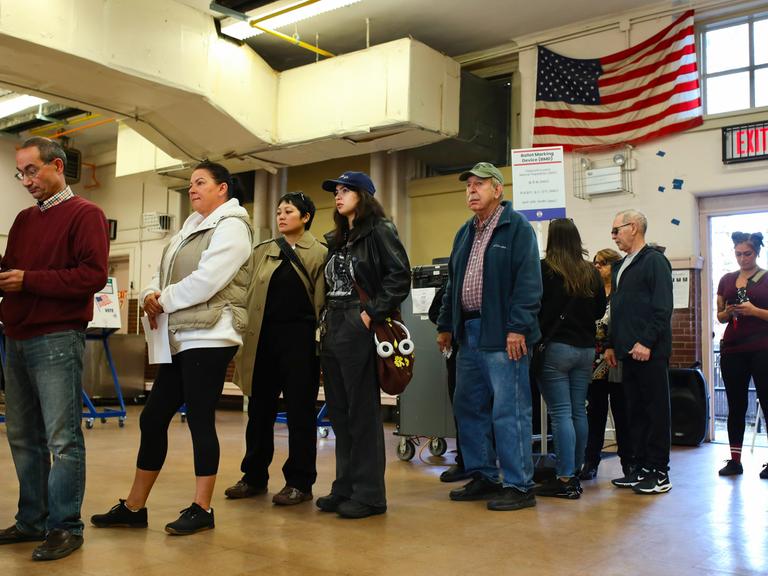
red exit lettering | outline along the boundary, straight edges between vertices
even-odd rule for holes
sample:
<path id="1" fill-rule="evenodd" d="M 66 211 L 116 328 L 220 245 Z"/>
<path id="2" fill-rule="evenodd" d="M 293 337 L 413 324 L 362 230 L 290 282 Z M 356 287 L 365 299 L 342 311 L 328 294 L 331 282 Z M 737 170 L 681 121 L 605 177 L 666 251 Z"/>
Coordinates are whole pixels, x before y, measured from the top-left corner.
<path id="1" fill-rule="evenodd" d="M 764 154 L 768 152 L 768 126 L 762 126 L 764 127 L 749 128 L 745 130 L 738 130 L 735 134 L 736 153 L 739 155 L 752 154 Z"/>

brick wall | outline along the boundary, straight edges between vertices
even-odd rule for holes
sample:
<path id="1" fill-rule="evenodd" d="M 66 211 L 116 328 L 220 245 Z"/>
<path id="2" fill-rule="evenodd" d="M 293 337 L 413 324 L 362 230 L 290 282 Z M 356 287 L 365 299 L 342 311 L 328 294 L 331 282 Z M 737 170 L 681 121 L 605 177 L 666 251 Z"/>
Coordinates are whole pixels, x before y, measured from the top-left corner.
<path id="1" fill-rule="evenodd" d="M 677 368 L 686 368 L 702 360 L 702 324 L 701 295 L 701 269 L 689 269 L 689 308 L 673 310 L 672 321 L 672 355 L 669 366 Z"/>

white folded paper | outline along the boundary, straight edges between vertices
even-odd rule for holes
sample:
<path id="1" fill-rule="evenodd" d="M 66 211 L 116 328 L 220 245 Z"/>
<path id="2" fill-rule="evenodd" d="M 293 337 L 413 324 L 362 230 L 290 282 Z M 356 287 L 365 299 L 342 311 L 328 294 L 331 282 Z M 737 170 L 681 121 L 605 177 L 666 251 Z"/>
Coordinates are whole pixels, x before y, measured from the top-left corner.
<path id="1" fill-rule="evenodd" d="M 164 364 L 172 362 L 168 330 L 168 316 L 165 312 L 156 316 L 157 324 L 157 329 L 151 329 L 148 316 L 144 315 L 141 320 L 144 329 L 145 337 L 148 347 L 148 358 L 149 364 Z"/>

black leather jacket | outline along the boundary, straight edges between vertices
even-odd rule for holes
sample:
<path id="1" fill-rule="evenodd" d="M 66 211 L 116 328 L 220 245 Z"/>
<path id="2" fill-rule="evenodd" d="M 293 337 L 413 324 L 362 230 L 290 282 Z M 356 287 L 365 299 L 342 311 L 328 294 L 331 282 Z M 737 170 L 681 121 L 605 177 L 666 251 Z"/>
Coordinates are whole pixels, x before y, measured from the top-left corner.
<path id="1" fill-rule="evenodd" d="M 408 296 L 411 280 L 409 260 L 393 223 L 387 219 L 377 218 L 363 222 L 354 227 L 350 235 L 350 245 L 349 252 L 352 259 L 355 280 L 371 299 L 362 307 L 374 321 L 381 322 L 393 311 L 399 308 L 401 302 Z M 324 236 L 329 247 L 328 258 L 338 249 L 334 241 L 334 233 L 330 232 Z"/>

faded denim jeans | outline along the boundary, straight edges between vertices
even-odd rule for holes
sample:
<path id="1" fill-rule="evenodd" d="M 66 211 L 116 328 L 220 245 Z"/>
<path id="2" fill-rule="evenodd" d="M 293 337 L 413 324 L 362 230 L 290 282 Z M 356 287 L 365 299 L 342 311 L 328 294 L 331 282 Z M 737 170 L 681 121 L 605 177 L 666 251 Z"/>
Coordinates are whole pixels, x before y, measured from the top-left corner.
<path id="1" fill-rule="evenodd" d="M 25 532 L 46 532 L 56 528 L 66 529 L 76 534 L 82 534 L 81 508 L 85 486 L 85 446 L 81 429 L 82 391 L 81 380 L 85 342 L 84 333 L 72 330 L 49 334 L 24 340 L 7 339 L 6 378 L 6 423 L 8 439 L 20 486 L 19 504 L 16 519 L 17 528 Z"/>
<path id="2" fill-rule="evenodd" d="M 501 481 L 505 487 L 512 486 L 526 493 L 533 485 L 532 442 L 532 406 L 529 376 L 529 356 L 525 356 L 518 361 L 510 360 L 506 351 L 483 351 L 479 347 L 481 319 L 473 319 L 465 321 L 465 328 L 457 359 L 457 382 L 454 397 L 454 411 L 461 434 L 461 448 L 466 472 L 476 472 L 494 482 Z M 494 450 L 494 435 L 496 446 Z"/>

